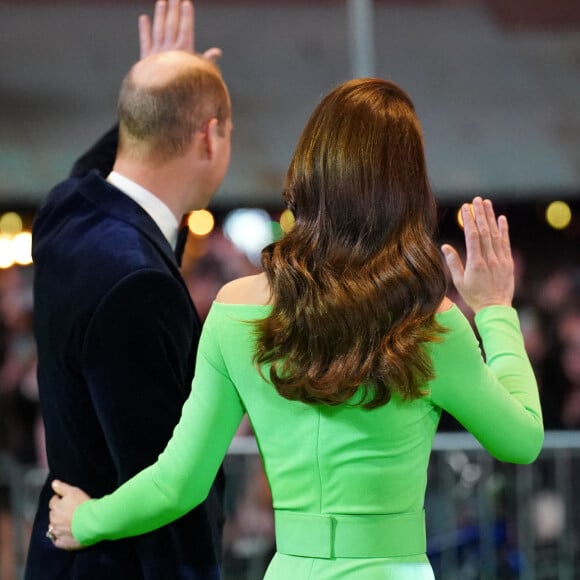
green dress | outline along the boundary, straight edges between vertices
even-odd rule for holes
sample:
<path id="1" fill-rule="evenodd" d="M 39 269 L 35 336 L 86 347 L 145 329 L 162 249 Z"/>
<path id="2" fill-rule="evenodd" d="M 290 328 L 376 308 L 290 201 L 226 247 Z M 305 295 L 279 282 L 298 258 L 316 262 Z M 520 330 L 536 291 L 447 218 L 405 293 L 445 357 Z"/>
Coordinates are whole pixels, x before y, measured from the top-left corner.
<path id="1" fill-rule="evenodd" d="M 144 533 L 181 516 L 204 499 L 245 412 L 253 427 L 271 489 L 275 513 L 277 551 L 265 576 L 271 580 L 341 579 L 382 580 L 416 580 L 434 578 L 426 555 L 423 510 L 428 461 L 442 408 L 454 415 L 495 458 L 524 464 L 533 461 L 543 445 L 543 427 L 537 385 L 525 350 L 516 312 L 511 307 L 491 306 L 477 313 L 475 321 L 485 349 L 487 364 L 483 360 L 479 345 L 469 323 L 457 307 L 437 314 L 437 319 L 448 331 L 441 342 L 429 346 L 436 374 L 425 397 L 407 403 L 394 396 L 387 405 L 371 411 L 347 404 L 334 407 L 309 405 L 282 399 L 271 385 L 260 377 L 252 363 L 255 340 L 251 321 L 268 315 L 269 306 L 214 303 L 206 321 L 200 343 L 193 389 L 169 444 L 157 461 L 109 496 L 84 503 L 74 513 L 72 529 L 76 539 L 84 545 Z"/>

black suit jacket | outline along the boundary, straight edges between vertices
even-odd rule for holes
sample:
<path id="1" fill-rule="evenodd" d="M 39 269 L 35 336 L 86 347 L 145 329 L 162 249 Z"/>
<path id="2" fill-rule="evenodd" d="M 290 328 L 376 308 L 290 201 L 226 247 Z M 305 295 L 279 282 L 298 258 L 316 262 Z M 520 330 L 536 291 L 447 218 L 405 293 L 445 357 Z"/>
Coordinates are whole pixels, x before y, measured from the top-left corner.
<path id="1" fill-rule="evenodd" d="M 49 474 L 40 498 L 29 551 L 26 580 L 174 580 L 215 580 L 220 578 L 223 476 L 220 472 L 206 502 L 176 522 L 149 534 L 116 542 L 104 542 L 76 553 L 55 549 L 45 535 L 48 525 L 49 482 L 55 477 L 83 488 L 94 498 L 110 492 L 140 470 L 155 461 L 169 439 L 190 389 L 201 324 L 169 244 L 147 212 L 94 171 L 83 177 L 72 177 L 52 190 L 37 215 L 33 226 L 34 290 L 35 306 L 34 325 L 39 357 L 38 376 L 41 406 L 45 424 Z M 102 145 L 114 143 L 109 137 L 94 150 L 102 156 Z M 90 153 L 75 170 L 87 165 Z"/>

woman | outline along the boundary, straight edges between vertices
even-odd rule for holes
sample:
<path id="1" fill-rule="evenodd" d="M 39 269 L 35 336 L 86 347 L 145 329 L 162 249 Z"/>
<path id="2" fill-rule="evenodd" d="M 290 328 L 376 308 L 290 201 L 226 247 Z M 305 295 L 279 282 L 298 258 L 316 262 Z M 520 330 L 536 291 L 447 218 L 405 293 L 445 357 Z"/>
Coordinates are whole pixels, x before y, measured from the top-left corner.
<path id="1" fill-rule="evenodd" d="M 516 313 L 511 307 L 514 285 L 507 221 L 503 216 L 496 221 L 491 202 L 478 198 L 462 208 L 467 248 L 465 270 L 454 248 L 442 247 L 456 287 L 472 310 L 487 356 L 484 364 L 475 335 L 459 309 L 446 298 L 444 265 L 434 242 L 435 204 L 428 184 L 420 126 L 410 99 L 398 86 L 380 79 L 357 79 L 340 85 L 321 101 L 304 129 L 286 178 L 285 200 L 296 216 L 293 230 L 263 251 L 264 273 L 230 282 L 219 293 L 204 326 L 192 392 L 170 443 L 158 461 L 109 496 L 93 501 L 77 488 L 55 481 L 50 533 L 58 547 L 73 549 L 148 531 L 179 517 L 202 501 L 245 412 L 252 423 L 272 492 L 275 514 L 277 551 L 266 573 L 267 579 L 283 580 L 361 578 L 370 580 L 434 578 L 425 552 L 424 501 L 429 453 L 442 409 L 449 411 L 499 460 L 524 463 L 533 461 L 542 447 L 543 429 L 537 386 L 524 348 Z"/>

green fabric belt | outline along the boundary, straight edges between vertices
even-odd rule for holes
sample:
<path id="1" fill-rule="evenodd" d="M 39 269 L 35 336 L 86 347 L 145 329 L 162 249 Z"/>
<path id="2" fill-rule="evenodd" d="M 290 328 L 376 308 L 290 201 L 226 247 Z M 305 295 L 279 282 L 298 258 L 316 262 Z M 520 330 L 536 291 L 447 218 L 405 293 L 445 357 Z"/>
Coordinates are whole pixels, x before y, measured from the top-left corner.
<path id="1" fill-rule="evenodd" d="M 423 511 L 390 515 L 325 515 L 275 510 L 275 524 L 277 552 L 289 555 L 318 558 L 370 558 L 411 556 L 426 553 L 425 516 Z"/>

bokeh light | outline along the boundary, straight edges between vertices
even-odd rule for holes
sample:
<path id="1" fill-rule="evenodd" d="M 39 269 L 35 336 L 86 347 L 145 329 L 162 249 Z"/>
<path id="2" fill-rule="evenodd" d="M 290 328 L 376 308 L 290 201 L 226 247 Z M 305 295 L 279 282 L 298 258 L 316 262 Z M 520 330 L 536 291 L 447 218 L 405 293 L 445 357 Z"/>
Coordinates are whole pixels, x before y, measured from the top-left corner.
<path id="1" fill-rule="evenodd" d="M 18 213 L 14 212 L 5 212 L 0 218 L 0 232 L 4 234 L 15 235 L 21 232 L 23 228 L 23 222 L 21 217 Z"/>
<path id="2" fill-rule="evenodd" d="M 570 207 L 566 202 L 560 201 L 553 201 L 547 206 L 545 214 L 546 221 L 552 228 L 560 230 L 560 229 L 564 229 L 570 225 L 572 217 L 572 212 Z"/>
<path id="3" fill-rule="evenodd" d="M 13 237 L 12 243 L 12 249 L 14 262 L 20 265 L 28 265 L 32 263 L 32 236 L 30 232 L 22 232 Z"/>
<path id="4" fill-rule="evenodd" d="M 279 222 L 283 232 L 286 233 L 290 231 L 294 225 L 295 221 L 294 215 L 292 211 L 286 208 L 281 214 Z"/>
<path id="5" fill-rule="evenodd" d="M 0 238 L 0 268 L 5 269 L 9 268 L 14 265 L 13 249 L 11 237 L 1 233 Z"/>
<path id="6" fill-rule="evenodd" d="M 457 210 L 456 219 L 458 224 L 461 229 L 465 228 L 464 227 L 464 223 L 462 213 L 462 209 L 463 205 Z M 472 203 L 468 204 L 471 211 L 472 215 L 474 215 L 473 205 L 471 204 Z"/>
<path id="7" fill-rule="evenodd" d="M 195 235 L 200 237 L 204 237 L 208 235 L 213 231 L 215 224 L 215 220 L 213 215 L 210 211 L 203 209 L 205 210 L 192 211 L 188 218 L 188 226 L 190 231 Z"/>
<path id="8" fill-rule="evenodd" d="M 271 217 L 265 210 L 259 209 L 238 209 L 231 212 L 226 216 L 223 227 L 225 236 L 241 251 L 244 252 L 252 264 L 259 266 L 261 257 L 261 250 L 268 244 L 274 240 L 274 234 L 271 222 Z"/>

